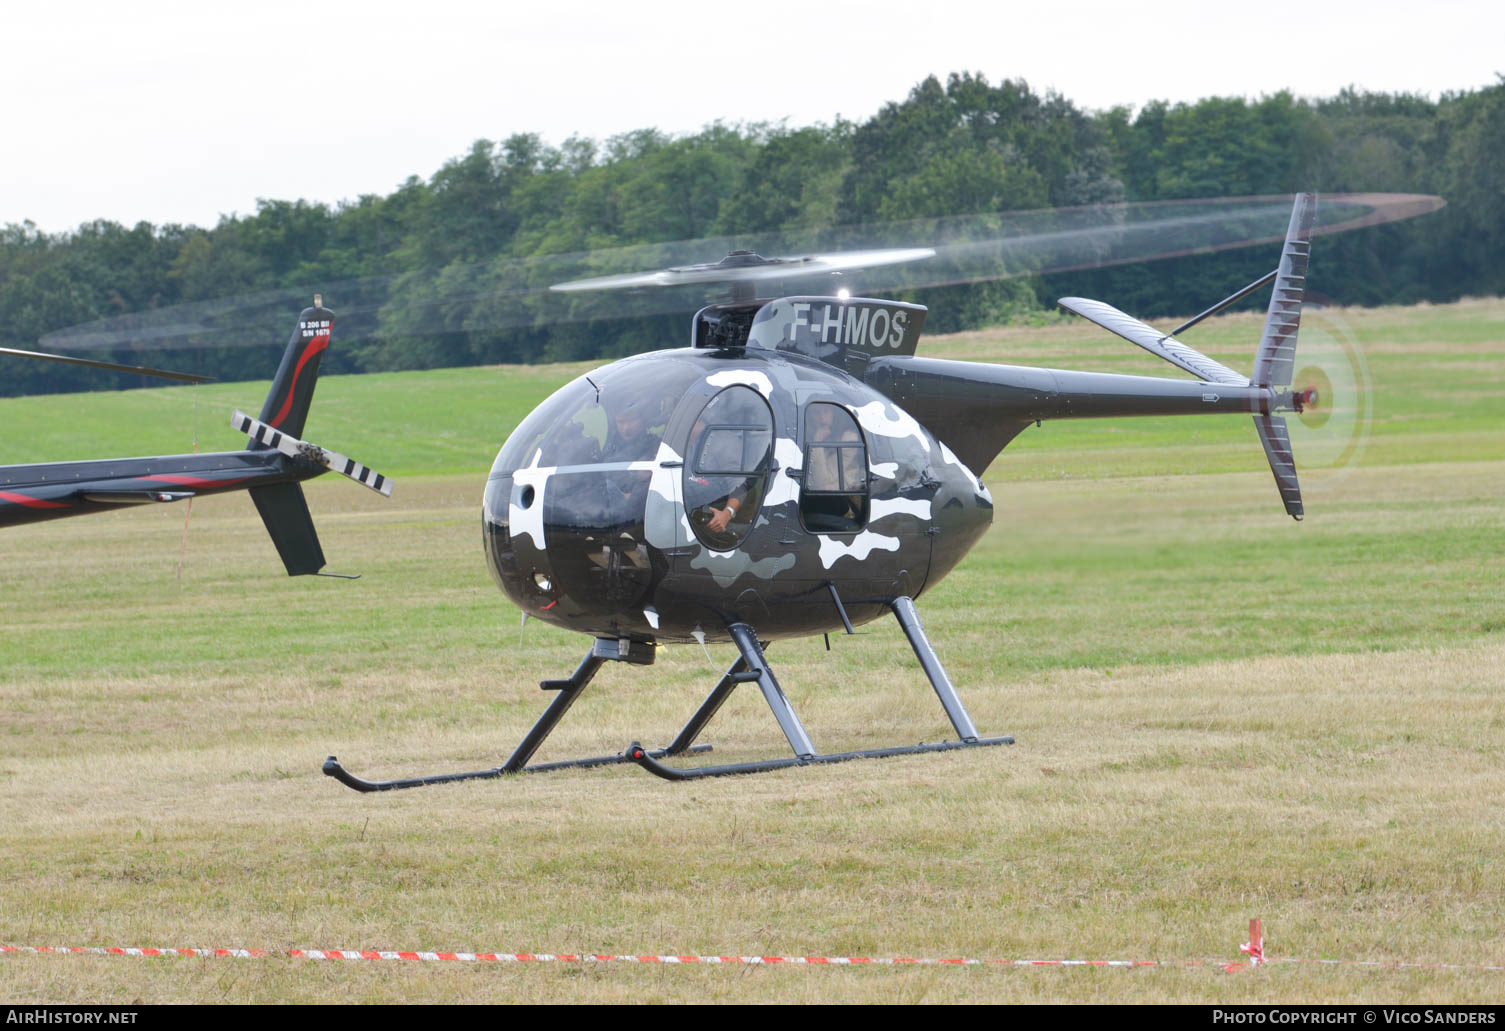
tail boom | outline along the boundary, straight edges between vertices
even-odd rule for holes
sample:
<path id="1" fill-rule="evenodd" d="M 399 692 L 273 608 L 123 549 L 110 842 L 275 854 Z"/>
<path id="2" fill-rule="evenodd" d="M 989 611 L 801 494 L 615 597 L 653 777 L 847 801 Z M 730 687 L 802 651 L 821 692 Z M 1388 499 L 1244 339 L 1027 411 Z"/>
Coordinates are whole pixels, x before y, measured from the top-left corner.
<path id="1" fill-rule="evenodd" d="M 1279 403 L 1275 391 L 1242 383 L 1194 382 L 1164 378 L 992 364 L 914 357 L 876 358 L 868 368 L 865 381 L 888 396 L 918 420 L 972 470 L 981 473 L 1003 448 L 1032 423 L 1061 419 L 1183 415 L 1216 413 L 1267 414 Z"/>

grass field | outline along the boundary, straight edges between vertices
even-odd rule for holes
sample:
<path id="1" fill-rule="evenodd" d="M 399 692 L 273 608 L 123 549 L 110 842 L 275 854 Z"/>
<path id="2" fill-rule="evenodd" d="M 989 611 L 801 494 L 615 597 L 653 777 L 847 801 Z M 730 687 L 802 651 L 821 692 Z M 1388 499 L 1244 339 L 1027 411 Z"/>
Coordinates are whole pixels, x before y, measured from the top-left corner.
<path id="1" fill-rule="evenodd" d="M 1362 451 L 1306 473 L 1308 520 L 1287 519 L 1246 418 L 1057 423 L 1025 432 L 986 475 L 999 505 L 993 530 L 959 569 L 920 602 L 928 629 L 982 732 L 1017 736 L 1016 746 L 672 785 L 623 767 L 358 797 L 318 772 L 331 751 L 364 776 L 401 776 L 495 765 L 547 703 L 536 682 L 574 668 L 585 640 L 519 618 L 485 573 L 478 522 L 483 473 L 516 419 L 581 368 L 454 370 L 323 380 L 306 435 L 398 478 L 391 501 L 327 477 L 306 487 L 332 570 L 363 573 L 358 582 L 286 577 L 248 499 L 233 495 L 196 501 L 179 578 L 183 505 L 10 529 L 1 534 L 0 944 L 776 955 L 1157 959 L 1173 965 L 1152 969 L 571 967 L 0 955 L 0 999 L 33 1001 L 583 1001 L 1499 1001 L 1504 983 L 1505 914 L 1505 301 L 1322 314 L 1358 343 L 1374 380 L 1372 422 Z M 829 752 L 951 736 L 897 626 L 871 623 L 859 638 L 781 643 L 769 655 L 817 745 Z M 192 449 L 235 449 L 227 408 L 258 409 L 265 383 L 0 401 L 0 452 L 7 463 Z M 697 647 L 663 649 L 653 669 L 605 668 L 538 758 L 609 752 L 672 734 L 717 676 Z M 1164 368 L 1128 344 L 1078 322 L 929 339 L 923 354 L 1155 374 Z M 705 735 L 724 761 L 784 755 L 787 747 L 755 691 L 735 696 Z M 1196 330 L 1195 346 L 1247 369 L 1259 320 L 1236 316 Z M 1263 918 L 1269 955 L 1303 960 L 1235 974 L 1181 960 L 1234 961 L 1250 917 Z"/>

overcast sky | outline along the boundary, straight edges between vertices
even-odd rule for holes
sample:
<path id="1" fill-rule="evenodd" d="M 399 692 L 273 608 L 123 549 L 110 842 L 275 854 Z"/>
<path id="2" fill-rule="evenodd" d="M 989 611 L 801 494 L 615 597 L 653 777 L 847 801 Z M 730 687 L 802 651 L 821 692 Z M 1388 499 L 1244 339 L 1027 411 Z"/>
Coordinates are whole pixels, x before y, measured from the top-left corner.
<path id="1" fill-rule="evenodd" d="M 967 70 L 1055 90 L 1087 109 L 1290 90 L 1304 96 L 1330 96 L 1344 86 L 1437 94 L 1492 85 L 1505 69 L 1505 5 L 1485 2 L 1248 4 L 1080 2 L 1015 6 L 1006 2 L 761 0 L 740 4 L 689 2 L 515 4 L 424 0 L 397 3 L 302 0 L 250 4 L 189 2 L 36 2 L 5 7 L 0 84 L 6 118 L 0 160 L 0 224 L 30 220 L 46 231 L 65 230 L 89 219 L 214 224 L 222 214 L 254 212 L 257 197 L 337 201 L 367 193 L 388 193 L 410 174 L 426 177 L 477 139 L 534 131 L 556 144 L 573 133 L 598 138 L 645 126 L 686 133 L 712 121 L 787 121 L 791 126 L 867 117 L 928 75 Z"/>

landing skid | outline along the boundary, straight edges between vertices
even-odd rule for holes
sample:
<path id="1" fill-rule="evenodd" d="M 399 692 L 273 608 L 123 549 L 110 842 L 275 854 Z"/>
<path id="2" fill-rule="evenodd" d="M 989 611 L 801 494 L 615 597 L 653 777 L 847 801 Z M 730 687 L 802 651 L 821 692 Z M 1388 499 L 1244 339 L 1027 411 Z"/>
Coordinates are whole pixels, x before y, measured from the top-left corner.
<path id="1" fill-rule="evenodd" d="M 465 780 L 497 778 L 509 774 L 634 763 L 665 780 L 679 781 L 763 772 L 785 768 L 1015 743 L 1012 737 L 981 738 L 927 638 L 911 598 L 900 597 L 888 602 L 958 735 L 959 740 L 839 753 L 819 754 L 775 677 L 752 627 L 742 623 L 731 624 L 728 629 L 740 655 L 667 748 L 649 750 L 634 742 L 621 754 L 528 765 L 528 761 L 606 661 L 623 661 L 644 666 L 653 662 L 652 646 L 599 637 L 570 679 L 542 682 L 542 688 L 560 693 L 502 766 L 486 770 L 386 781 L 367 781 L 348 772 L 333 755 L 323 763 L 323 773 L 360 792 L 395 790 Z M 711 751 L 711 746 L 693 744 L 696 738 L 738 686 L 756 682 L 795 754 L 793 758 L 683 769 L 668 766 L 658 760 Z"/>
<path id="2" fill-rule="evenodd" d="M 682 769 L 671 767 L 656 760 L 664 757 L 665 750 L 644 750 L 637 742 L 629 746 L 627 757 L 655 775 L 670 781 L 681 781 L 764 772 L 792 767 L 844 762 L 861 759 L 890 757 L 928 752 L 937 752 L 1015 743 L 1011 736 L 965 741 L 950 741 L 839 753 L 829 753 L 793 758 Z"/>
<path id="3" fill-rule="evenodd" d="M 418 778 L 381 781 L 369 781 L 353 775 L 333 755 L 327 758 L 322 767 L 323 772 L 356 791 L 367 792 L 395 790 L 456 781 L 499 778 L 513 773 L 539 773 L 571 768 L 588 768 L 641 761 L 636 757 L 624 752 L 620 754 L 529 765 L 517 770 L 509 770 L 504 766 L 486 770 L 439 775 Z M 690 753 L 699 754 L 711 751 L 711 745 L 697 745 L 690 749 Z M 659 749 L 646 754 L 651 756 L 650 761 L 664 756 L 667 750 Z"/>

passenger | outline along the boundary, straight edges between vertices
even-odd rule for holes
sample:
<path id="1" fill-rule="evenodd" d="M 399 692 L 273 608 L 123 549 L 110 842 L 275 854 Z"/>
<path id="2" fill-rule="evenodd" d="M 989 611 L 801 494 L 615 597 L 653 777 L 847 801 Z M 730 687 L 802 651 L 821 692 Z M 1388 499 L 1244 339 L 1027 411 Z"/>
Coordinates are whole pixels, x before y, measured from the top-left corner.
<path id="1" fill-rule="evenodd" d="M 837 455 L 845 450 L 847 459 L 852 460 L 863 453 L 862 449 L 810 446 L 823 443 L 855 443 L 862 440 L 850 417 L 838 420 L 836 404 L 814 403 L 807 409 L 807 442 L 809 463 L 804 482 L 804 490 L 819 493 L 805 496 L 802 504 L 807 526 L 817 532 L 852 532 L 859 528 L 862 520 L 863 498 L 861 494 L 834 493 L 856 487 L 855 483 L 843 481 L 841 463 Z M 865 471 L 848 468 L 847 481 L 855 475 L 865 476 Z"/>

